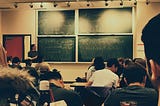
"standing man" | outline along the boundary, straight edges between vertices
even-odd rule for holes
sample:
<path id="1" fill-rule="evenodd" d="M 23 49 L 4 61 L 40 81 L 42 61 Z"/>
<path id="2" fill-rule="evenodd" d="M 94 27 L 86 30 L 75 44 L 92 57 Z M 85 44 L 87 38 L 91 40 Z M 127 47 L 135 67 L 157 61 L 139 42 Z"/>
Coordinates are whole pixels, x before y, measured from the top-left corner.
<path id="1" fill-rule="evenodd" d="M 36 49 L 36 45 L 34 44 L 32 44 L 29 52 L 28 53 L 28 58 L 29 56 L 32 61 L 33 62 L 37 62 L 38 52 Z"/>

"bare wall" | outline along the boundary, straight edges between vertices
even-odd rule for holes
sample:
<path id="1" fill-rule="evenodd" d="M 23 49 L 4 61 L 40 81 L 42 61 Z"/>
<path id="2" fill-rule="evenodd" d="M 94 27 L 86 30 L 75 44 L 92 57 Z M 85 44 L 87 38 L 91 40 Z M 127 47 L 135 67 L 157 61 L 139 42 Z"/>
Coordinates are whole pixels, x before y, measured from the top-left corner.
<path id="1" fill-rule="evenodd" d="M 136 31 L 135 35 L 136 41 L 135 45 L 136 49 L 135 48 L 136 52 L 136 57 L 140 57 L 145 58 L 144 53 L 143 43 L 141 41 L 142 30 L 143 28 L 150 19 L 159 13 L 160 13 L 160 2 L 158 3 L 159 2 L 153 3 L 149 3 L 147 6 L 145 2 L 138 2 L 136 9 L 136 14 L 135 12 L 136 20 L 135 25 Z"/>

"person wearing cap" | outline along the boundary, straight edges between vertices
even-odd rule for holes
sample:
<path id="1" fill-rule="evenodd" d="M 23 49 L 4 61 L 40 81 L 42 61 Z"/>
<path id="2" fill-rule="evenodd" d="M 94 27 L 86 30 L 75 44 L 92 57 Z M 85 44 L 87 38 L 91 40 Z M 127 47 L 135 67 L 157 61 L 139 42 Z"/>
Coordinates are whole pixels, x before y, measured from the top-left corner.
<path id="1" fill-rule="evenodd" d="M 142 31 L 142 34 L 141 39 L 144 44 L 145 54 L 147 60 L 148 66 L 148 73 L 152 74 L 151 75 L 151 79 L 152 83 L 157 90 L 158 90 L 158 91 L 160 95 L 160 28 L 159 30 L 160 26 L 160 14 L 158 14 L 155 16 L 147 23 Z M 160 96 L 159 99 L 158 106 L 160 106 Z"/>

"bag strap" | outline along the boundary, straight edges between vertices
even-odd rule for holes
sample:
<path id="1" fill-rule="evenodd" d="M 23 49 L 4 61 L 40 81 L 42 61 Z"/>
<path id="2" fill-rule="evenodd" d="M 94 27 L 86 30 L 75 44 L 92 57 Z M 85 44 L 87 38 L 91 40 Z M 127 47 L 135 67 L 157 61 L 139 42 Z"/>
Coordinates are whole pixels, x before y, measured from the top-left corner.
<path id="1" fill-rule="evenodd" d="M 50 99 L 51 103 L 54 102 L 54 97 L 52 89 L 48 90 L 50 91 Z"/>

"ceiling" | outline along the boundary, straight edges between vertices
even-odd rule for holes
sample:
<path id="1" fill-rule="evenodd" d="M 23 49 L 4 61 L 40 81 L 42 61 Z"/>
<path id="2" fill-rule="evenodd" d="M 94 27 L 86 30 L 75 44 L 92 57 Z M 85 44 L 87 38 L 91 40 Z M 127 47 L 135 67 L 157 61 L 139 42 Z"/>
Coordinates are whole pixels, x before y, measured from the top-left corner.
<path id="1" fill-rule="evenodd" d="M 121 1 L 123 1 L 123 4 L 126 5 L 132 5 L 134 4 L 135 0 L 4 0 L 0 0 L 0 10 L 5 9 L 13 9 L 15 8 L 15 4 L 18 5 L 19 8 L 29 8 L 29 6 L 32 2 L 33 6 L 33 8 L 39 8 L 42 3 L 44 8 L 46 4 L 47 5 L 52 4 L 52 8 L 53 6 L 53 2 L 54 2 L 59 5 L 58 6 L 56 6 L 61 8 L 64 7 L 86 7 L 84 6 L 90 7 L 88 6 L 95 7 L 101 7 L 106 6 L 105 3 L 106 3 L 105 1 L 110 5 L 119 5 Z M 141 2 L 147 2 L 145 1 L 154 2 L 160 2 L 160 0 L 136 0 L 136 1 Z M 67 5 L 68 1 L 70 2 L 70 6 Z M 89 6 L 86 5 L 89 4 Z M 47 7 L 48 9 L 48 6 Z"/>

